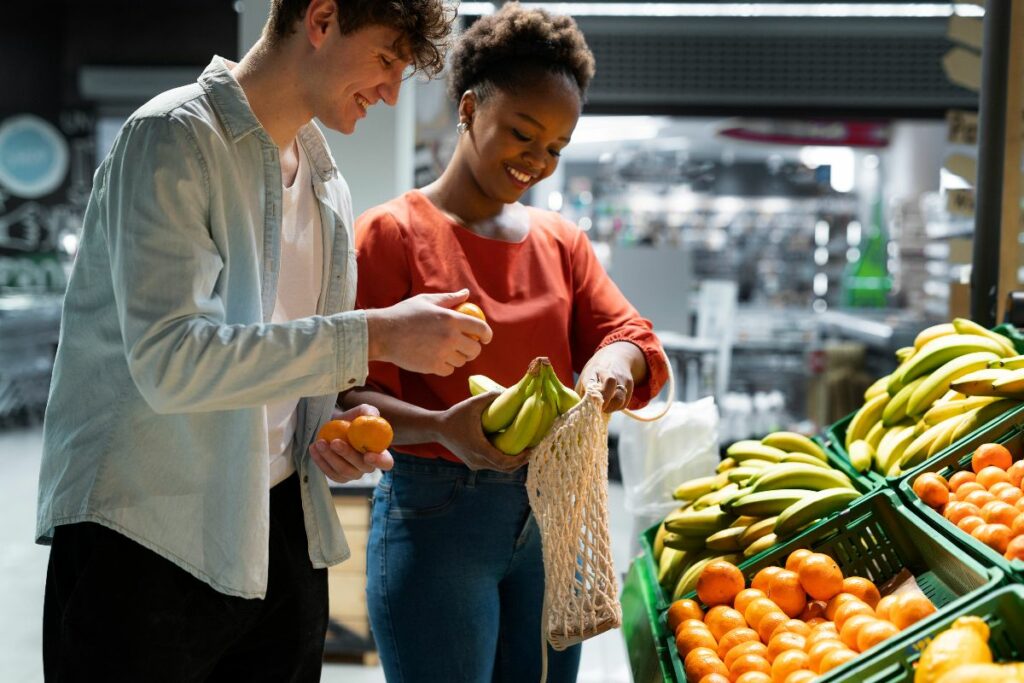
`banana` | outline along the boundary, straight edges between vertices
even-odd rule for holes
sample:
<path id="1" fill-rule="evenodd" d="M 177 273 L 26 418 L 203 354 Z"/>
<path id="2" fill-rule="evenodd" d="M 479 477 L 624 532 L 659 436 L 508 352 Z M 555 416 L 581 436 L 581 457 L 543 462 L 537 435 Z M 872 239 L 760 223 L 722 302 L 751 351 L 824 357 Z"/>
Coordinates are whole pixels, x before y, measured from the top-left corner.
<path id="1" fill-rule="evenodd" d="M 763 469 L 778 463 L 771 461 L 753 458 L 744 460 L 740 466 L 747 468 Z"/>
<path id="2" fill-rule="evenodd" d="M 733 512 L 732 507 L 733 503 L 753 491 L 750 486 L 745 486 L 742 488 L 738 488 L 730 492 L 728 496 L 724 497 L 718 505 L 726 512 Z"/>
<path id="3" fill-rule="evenodd" d="M 510 426 L 517 417 L 528 398 L 533 395 L 536 376 L 536 371 L 528 373 L 513 386 L 506 389 L 485 409 L 481 419 L 483 431 L 488 434 L 496 433 Z"/>
<path id="4" fill-rule="evenodd" d="M 993 383 L 993 389 L 998 395 L 1011 398 L 1020 397 L 1024 397 L 1024 369 L 1010 370 L 1007 375 Z"/>
<path id="5" fill-rule="evenodd" d="M 729 483 L 724 486 L 714 491 L 708 493 L 693 501 L 692 509 L 697 510 L 701 510 L 716 505 L 720 505 L 722 501 L 730 497 L 741 488 L 735 483 Z"/>
<path id="6" fill-rule="evenodd" d="M 950 383 L 951 388 L 968 396 L 997 396 L 994 383 L 1019 371 L 996 368 L 987 368 L 967 374 Z"/>
<path id="7" fill-rule="evenodd" d="M 717 473 L 723 473 L 733 469 L 737 467 L 738 465 L 737 461 L 730 457 L 724 459 L 717 465 L 716 470 Z"/>
<path id="8" fill-rule="evenodd" d="M 948 419 L 955 416 L 961 416 L 969 411 L 1000 399 L 998 397 L 980 396 L 973 396 L 962 400 L 956 401 L 950 401 L 935 405 L 924 414 L 921 419 L 926 425 L 935 425 Z"/>
<path id="9" fill-rule="evenodd" d="M 472 375 L 468 378 L 468 382 L 471 396 L 475 396 L 493 391 L 503 392 L 506 388 L 485 375 L 478 374 Z"/>
<path id="10" fill-rule="evenodd" d="M 578 404 L 581 399 L 579 395 L 572 389 L 562 384 L 549 363 L 542 368 L 553 388 L 557 396 L 557 408 L 560 415 L 565 413 Z"/>
<path id="11" fill-rule="evenodd" d="M 990 363 L 989 367 L 995 368 L 1014 369 L 1019 369 L 1024 368 L 1024 355 L 1016 355 L 1014 356 L 999 359 Z"/>
<path id="12" fill-rule="evenodd" d="M 532 448 L 537 446 L 547 435 L 558 416 L 557 394 L 549 379 L 545 377 L 541 377 L 541 387 L 538 393 L 541 394 L 542 406 L 542 417 L 535 434 L 527 446 Z"/>
<path id="13" fill-rule="evenodd" d="M 696 478 L 679 485 L 673 492 L 673 497 L 677 500 L 695 500 L 708 493 L 719 489 L 729 483 L 727 476 L 722 474 Z"/>
<path id="14" fill-rule="evenodd" d="M 862 473 L 869 471 L 871 468 L 875 452 L 875 450 L 867 440 L 860 439 L 852 443 L 849 452 L 849 456 L 851 463 L 855 470 Z"/>
<path id="15" fill-rule="evenodd" d="M 741 464 L 746 460 L 753 459 L 766 460 L 772 462 L 780 462 L 787 452 L 783 450 L 770 446 L 765 445 L 759 441 L 751 440 L 741 440 L 730 445 L 726 451 L 727 456 L 731 457 Z"/>
<path id="16" fill-rule="evenodd" d="M 760 538 L 772 532 L 777 518 L 774 516 L 763 519 L 748 526 L 739 539 L 740 548 L 745 548 Z"/>
<path id="17" fill-rule="evenodd" d="M 867 433 L 863 439 L 871 446 L 873 451 L 877 450 L 878 445 L 886 430 L 885 425 L 879 420 Z"/>
<path id="18" fill-rule="evenodd" d="M 779 541 L 778 535 L 772 532 L 763 536 L 744 548 L 743 553 L 743 558 L 750 558 L 763 552 L 769 549 Z"/>
<path id="19" fill-rule="evenodd" d="M 733 526 L 718 532 L 707 537 L 705 545 L 708 549 L 727 552 L 742 550 L 739 541 L 740 537 L 745 533 L 748 527 L 737 527 Z"/>
<path id="20" fill-rule="evenodd" d="M 926 377 L 922 376 L 911 381 L 903 385 L 896 395 L 892 397 L 883 410 L 882 417 L 882 422 L 886 427 L 890 427 L 904 419 L 907 415 L 907 410 L 909 399 L 917 388 L 925 381 Z"/>
<path id="21" fill-rule="evenodd" d="M 968 335 L 972 334 L 988 338 L 1001 346 L 1004 352 L 999 354 L 1001 357 L 1012 357 L 1019 354 L 1010 339 L 1003 335 L 992 331 L 966 318 L 955 318 L 952 322 L 953 326 L 959 334 Z"/>
<path id="22" fill-rule="evenodd" d="M 924 345 L 905 365 L 904 369 L 900 372 L 899 383 L 900 387 L 940 367 L 951 359 L 973 352 L 987 351 L 1000 356 L 1010 355 L 1005 352 L 1005 348 L 996 341 L 986 336 L 974 334 L 954 334 L 937 338 Z"/>
<path id="23" fill-rule="evenodd" d="M 866 402 L 857 412 L 852 419 L 847 428 L 844 445 L 848 450 L 853 441 L 865 438 L 869 429 L 881 419 L 883 411 L 890 399 L 889 393 L 882 393 Z"/>
<path id="24" fill-rule="evenodd" d="M 949 361 L 922 379 L 922 383 L 914 390 L 907 403 L 906 410 L 908 415 L 917 416 L 923 413 L 949 391 L 951 382 L 961 377 L 977 370 L 985 369 L 989 362 L 999 358 L 996 354 L 984 352 L 966 354 Z"/>
<path id="25" fill-rule="evenodd" d="M 954 432 L 964 418 L 961 416 L 954 416 L 943 422 L 947 427 L 940 433 L 936 437 L 928 450 L 927 457 L 932 457 L 951 445 Z"/>
<path id="26" fill-rule="evenodd" d="M 895 428 L 883 437 L 876 452 L 876 463 L 877 471 L 882 474 L 887 473 L 892 466 L 902 455 L 911 442 L 917 435 L 917 427 L 912 425 Z"/>
<path id="27" fill-rule="evenodd" d="M 492 442 L 495 448 L 508 455 L 516 455 L 523 451 L 533 440 L 537 433 L 544 415 L 543 401 L 541 392 L 536 391 L 526 399 L 511 425 L 501 432 L 493 437 Z"/>
<path id="28" fill-rule="evenodd" d="M 760 468 L 740 466 L 729 470 L 726 474 L 730 482 L 741 484 L 763 470 Z"/>
<path id="29" fill-rule="evenodd" d="M 924 461 L 935 444 L 936 440 L 944 435 L 948 438 L 951 433 L 950 428 L 950 420 L 958 424 L 962 416 L 953 416 L 949 421 L 939 423 L 930 427 L 913 439 L 895 463 L 902 470 L 906 470 Z"/>
<path id="30" fill-rule="evenodd" d="M 664 542 L 665 547 L 677 550 L 688 551 L 701 550 L 705 545 L 704 538 L 699 536 L 687 536 L 672 532 L 668 532 L 665 537 Z"/>
<path id="31" fill-rule="evenodd" d="M 688 510 L 673 518 L 666 518 L 665 525 L 668 531 L 686 536 L 698 536 L 705 538 L 709 535 L 727 527 L 734 521 L 737 515 L 731 514 L 722 510 L 719 506 L 715 505 L 699 510 Z"/>
<path id="32" fill-rule="evenodd" d="M 732 513 L 739 515 L 772 516 L 780 513 L 790 505 L 802 499 L 811 492 L 805 489 L 777 489 L 750 493 L 735 501 L 731 505 Z"/>
<path id="33" fill-rule="evenodd" d="M 838 487 L 853 488 L 851 481 L 847 476 L 838 470 L 799 463 L 781 463 L 773 467 L 764 470 L 752 485 L 753 493 L 783 489 L 796 489 L 819 490 Z"/>
<path id="34" fill-rule="evenodd" d="M 1020 401 L 1008 399 L 1003 399 L 988 404 L 965 414 L 961 422 L 954 431 L 951 437 L 951 444 L 956 442 L 995 419 L 1004 413 L 1020 405 Z"/>
<path id="35" fill-rule="evenodd" d="M 677 582 L 684 568 L 688 553 L 684 551 L 680 551 L 670 548 L 665 548 L 659 559 L 658 576 L 658 584 L 667 592 L 673 589 Z"/>
<path id="36" fill-rule="evenodd" d="M 809 495 L 799 502 L 791 506 L 779 514 L 774 529 L 775 535 L 781 538 L 789 536 L 817 520 L 830 515 L 844 508 L 862 495 L 858 492 L 847 488 L 837 488 L 821 490 Z"/>
<path id="37" fill-rule="evenodd" d="M 780 431 L 769 434 L 761 440 L 762 444 L 776 448 L 791 453 L 795 452 L 807 454 L 815 457 L 822 461 L 827 461 L 827 457 L 823 449 L 811 439 L 802 434 L 788 431 Z"/>
<path id="38" fill-rule="evenodd" d="M 665 528 L 664 524 L 660 524 L 655 534 L 652 544 L 652 553 L 656 561 L 660 560 L 661 555 L 664 549 L 664 539 L 668 532 Z"/>
<path id="39" fill-rule="evenodd" d="M 886 388 L 891 375 L 885 375 L 877 380 L 871 385 L 867 389 L 864 394 L 864 400 L 867 401 L 880 394 L 886 392 Z"/>
<path id="40" fill-rule="evenodd" d="M 919 350 L 927 343 L 939 337 L 955 334 L 956 330 L 952 323 L 944 323 L 931 326 L 921 331 L 915 339 L 914 344 L 915 348 Z"/>
<path id="41" fill-rule="evenodd" d="M 918 350 L 912 346 L 910 347 L 901 347 L 895 351 L 895 355 L 899 363 L 903 363 L 910 359 L 916 352 Z"/>
<path id="42" fill-rule="evenodd" d="M 782 463 L 801 463 L 815 466 L 823 468 L 827 468 L 831 466 L 825 461 L 821 460 L 815 456 L 799 452 L 792 452 L 783 457 Z"/>

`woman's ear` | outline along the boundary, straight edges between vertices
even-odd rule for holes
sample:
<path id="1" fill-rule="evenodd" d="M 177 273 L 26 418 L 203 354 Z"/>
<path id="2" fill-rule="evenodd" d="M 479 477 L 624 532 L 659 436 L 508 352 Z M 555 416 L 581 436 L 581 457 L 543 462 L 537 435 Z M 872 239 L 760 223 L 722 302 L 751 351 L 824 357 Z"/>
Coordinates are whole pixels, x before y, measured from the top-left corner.
<path id="1" fill-rule="evenodd" d="M 476 95 L 472 89 L 467 89 L 460 98 L 459 107 L 459 119 L 460 123 L 466 123 L 467 127 L 471 124 L 475 111 L 477 103 Z"/>

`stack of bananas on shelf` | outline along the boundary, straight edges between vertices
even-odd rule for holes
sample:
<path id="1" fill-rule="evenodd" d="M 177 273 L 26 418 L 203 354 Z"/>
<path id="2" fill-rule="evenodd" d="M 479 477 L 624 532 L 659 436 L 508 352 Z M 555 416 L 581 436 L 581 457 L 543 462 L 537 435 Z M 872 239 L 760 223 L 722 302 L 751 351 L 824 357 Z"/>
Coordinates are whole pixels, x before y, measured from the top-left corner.
<path id="1" fill-rule="evenodd" d="M 533 360 L 523 378 L 507 389 L 484 375 L 475 375 L 468 377 L 470 392 L 473 396 L 493 391 L 501 392 L 482 414 L 482 426 L 489 439 L 497 449 L 508 455 L 516 455 L 528 448 L 536 447 L 547 434 L 558 416 L 565 413 L 580 401 L 580 397 L 571 389 L 563 385 L 555 374 L 548 358 L 540 357 Z"/>
<path id="2" fill-rule="evenodd" d="M 665 518 L 654 539 L 654 554 L 659 563 L 659 584 L 676 599 L 693 590 L 701 569 L 715 558 L 737 563 L 770 548 L 778 541 L 792 535 L 820 519 L 846 507 L 861 495 L 846 475 L 828 464 L 825 452 L 811 439 L 793 432 L 775 432 L 759 440 L 745 440 L 734 443 L 726 451 L 728 457 L 720 463 L 717 474 L 685 482 L 672 495 L 684 504 Z"/>
<path id="3" fill-rule="evenodd" d="M 862 473 L 871 469 L 886 477 L 898 476 L 1005 412 L 1017 406 L 1024 397 L 1024 357 L 1019 356 L 1010 340 L 969 320 L 958 318 L 951 322 L 929 327 L 918 335 L 913 346 L 897 350 L 899 365 L 893 373 L 877 380 L 865 393 L 865 402 L 849 423 L 845 438 L 845 446 L 854 467 Z"/>

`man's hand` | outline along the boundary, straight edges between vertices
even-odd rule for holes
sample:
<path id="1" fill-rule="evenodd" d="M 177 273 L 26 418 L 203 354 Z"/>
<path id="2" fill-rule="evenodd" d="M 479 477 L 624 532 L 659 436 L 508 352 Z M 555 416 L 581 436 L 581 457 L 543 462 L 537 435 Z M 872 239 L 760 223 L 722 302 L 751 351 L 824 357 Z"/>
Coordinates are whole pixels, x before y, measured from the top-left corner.
<path id="1" fill-rule="evenodd" d="M 607 414 L 627 407 L 632 397 L 634 382 L 642 380 L 646 375 L 646 360 L 638 347 L 629 342 L 615 342 L 598 350 L 585 365 L 579 376 L 576 388 L 578 394 L 583 395 L 588 385 L 595 380 L 598 384 L 604 401 L 603 410 Z"/>
<path id="2" fill-rule="evenodd" d="M 452 293 L 421 294 L 384 309 L 366 310 L 369 344 L 369 359 L 389 362 L 412 372 L 447 376 L 478 356 L 482 349 L 481 344 L 490 343 L 492 331 L 485 321 L 451 310 L 468 299 L 468 289 Z"/>
<path id="3" fill-rule="evenodd" d="M 339 483 L 344 483 L 360 479 L 363 475 L 378 469 L 385 471 L 392 469 L 395 460 L 387 450 L 381 453 L 368 452 L 364 454 L 356 450 L 345 441 L 336 439 L 329 443 L 322 439 L 318 439 L 308 449 L 314 462 L 328 478 Z M 362 404 L 344 412 L 335 409 L 332 419 L 351 421 L 362 415 L 379 416 L 379 410 L 374 406 Z"/>
<path id="4" fill-rule="evenodd" d="M 486 469 L 507 472 L 514 471 L 526 463 L 531 453 L 530 448 L 515 456 L 506 455 L 494 447 L 486 437 L 481 426 L 482 413 L 500 393 L 491 392 L 467 399 L 453 406 L 442 413 L 439 418 L 440 442 L 472 470 Z"/>

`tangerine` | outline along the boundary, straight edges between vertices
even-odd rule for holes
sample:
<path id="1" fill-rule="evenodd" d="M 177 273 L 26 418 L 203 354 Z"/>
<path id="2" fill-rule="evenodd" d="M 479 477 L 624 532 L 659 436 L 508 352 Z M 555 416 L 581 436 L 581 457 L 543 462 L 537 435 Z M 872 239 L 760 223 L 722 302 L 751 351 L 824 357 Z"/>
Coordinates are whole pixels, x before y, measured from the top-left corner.
<path id="1" fill-rule="evenodd" d="M 1001 554 L 1006 552 L 1009 543 L 1013 536 L 1012 532 L 1010 527 L 1004 524 L 996 524 L 991 523 L 984 524 L 972 530 L 971 535 L 975 538 L 996 551 Z"/>
<path id="2" fill-rule="evenodd" d="M 965 502 L 971 503 L 980 507 L 981 507 L 990 502 L 995 500 L 995 496 L 986 490 L 974 491 L 967 495 L 961 498 Z"/>
<path id="3" fill-rule="evenodd" d="M 776 573 L 783 570 L 783 568 L 778 566 L 773 565 L 764 568 L 756 573 L 751 582 L 751 587 L 759 590 L 766 594 L 768 591 L 768 586 L 771 578 Z"/>
<path id="4" fill-rule="evenodd" d="M 393 437 L 393 431 L 391 426 L 383 417 L 362 415 L 356 418 L 350 424 L 348 431 L 348 440 L 352 447 L 361 453 L 371 452 L 378 453 L 384 452 L 391 444 Z"/>
<path id="5" fill-rule="evenodd" d="M 811 626 L 801 619 L 798 618 L 794 619 L 790 619 L 776 628 L 772 635 L 772 637 L 784 632 L 794 633 L 804 637 L 808 636 L 811 631 Z"/>
<path id="6" fill-rule="evenodd" d="M 858 653 L 846 648 L 829 651 L 820 661 L 818 673 L 825 673 L 857 657 Z"/>
<path id="7" fill-rule="evenodd" d="M 479 306 L 470 302 L 464 302 L 454 309 L 456 312 L 476 318 L 484 322 L 487 321 L 485 314 Z M 478 335 L 468 334 L 466 336 L 478 341 L 479 339 Z"/>
<path id="8" fill-rule="evenodd" d="M 718 653 L 719 657 L 725 657 L 732 648 L 742 643 L 753 641 L 760 641 L 757 632 L 748 627 L 742 627 L 733 630 L 724 635 L 718 645 Z"/>
<path id="9" fill-rule="evenodd" d="M 1024 460 L 1019 460 L 1011 464 L 1012 465 L 1006 470 L 1009 476 L 1009 480 L 1012 485 L 1019 488 L 1024 480 Z"/>
<path id="10" fill-rule="evenodd" d="M 829 653 L 838 650 L 845 650 L 846 648 L 840 640 L 836 639 L 831 639 L 818 642 L 811 646 L 807 652 L 811 670 L 819 673 L 822 660 Z"/>
<path id="11" fill-rule="evenodd" d="M 784 612 L 778 611 L 774 611 L 764 616 L 759 623 L 757 631 L 762 642 L 768 643 L 777 629 L 787 622 L 790 618 Z"/>
<path id="12" fill-rule="evenodd" d="M 347 435 L 351 424 L 345 420 L 330 420 L 321 427 L 317 435 L 317 439 L 326 441 L 329 444 L 337 439 L 347 443 L 348 440 Z"/>
<path id="13" fill-rule="evenodd" d="M 894 594 L 892 595 L 888 595 L 882 598 L 875 607 L 876 616 L 881 619 L 890 620 L 890 613 L 892 604 L 897 600 L 898 596 Z"/>
<path id="14" fill-rule="evenodd" d="M 873 612 L 857 614 L 849 617 L 840 629 L 840 640 L 849 648 L 856 651 L 857 642 L 860 630 L 869 624 L 876 622 L 878 619 Z"/>
<path id="15" fill-rule="evenodd" d="M 680 656 L 684 658 L 689 655 L 691 651 L 700 648 L 705 648 L 716 650 L 717 644 L 709 630 L 693 628 L 686 629 L 681 627 L 675 636 L 675 644 Z"/>
<path id="16" fill-rule="evenodd" d="M 863 577 L 853 576 L 844 578 L 842 592 L 854 595 L 874 609 L 881 598 L 880 592 L 873 582 Z"/>
<path id="17" fill-rule="evenodd" d="M 717 672 L 713 672 L 706 675 L 699 680 L 698 683 L 730 683 L 730 678 L 727 676 Z"/>
<path id="18" fill-rule="evenodd" d="M 773 683 L 770 675 L 760 671 L 749 671 L 740 675 L 734 679 L 734 683 Z"/>
<path id="19" fill-rule="evenodd" d="M 838 608 L 847 602 L 852 600 L 857 601 L 861 600 L 857 596 L 847 593 L 840 593 L 827 602 L 825 616 L 831 621 L 835 619 L 835 614 Z"/>
<path id="20" fill-rule="evenodd" d="M 741 571 L 732 563 L 722 560 L 714 560 L 703 568 L 697 582 L 697 596 L 707 606 L 731 605 L 738 593 L 744 589 L 745 580 Z"/>
<path id="21" fill-rule="evenodd" d="M 937 607 L 922 593 L 918 591 L 912 591 L 899 595 L 890 610 L 892 624 L 902 630 L 935 612 Z"/>
<path id="22" fill-rule="evenodd" d="M 966 470 L 957 472 L 950 477 L 948 481 L 950 490 L 959 494 L 959 488 L 962 484 L 975 481 L 975 473 Z"/>
<path id="23" fill-rule="evenodd" d="M 985 524 L 985 520 L 980 516 L 971 515 L 963 518 L 960 521 L 957 525 L 960 529 L 969 534 L 973 533 L 975 529 Z"/>
<path id="24" fill-rule="evenodd" d="M 972 504 L 961 501 L 956 501 L 948 503 L 943 511 L 943 515 L 951 522 L 956 525 L 965 517 L 970 516 L 980 516 L 981 509 Z"/>
<path id="25" fill-rule="evenodd" d="M 913 484 L 913 491 L 923 502 L 933 508 L 939 508 L 949 502 L 949 489 L 944 479 L 935 473 L 924 473 L 916 478 Z"/>
<path id="26" fill-rule="evenodd" d="M 782 683 L 812 683 L 817 677 L 813 671 L 806 669 L 791 673 Z"/>
<path id="27" fill-rule="evenodd" d="M 708 627 L 715 638 L 719 640 L 727 633 L 735 628 L 743 627 L 747 625 L 742 613 L 735 609 L 726 605 L 719 605 L 710 609 L 705 617 L 704 622 Z"/>
<path id="28" fill-rule="evenodd" d="M 835 561 L 827 555 L 820 553 L 813 553 L 804 559 L 799 568 L 798 575 L 800 583 L 807 594 L 818 600 L 828 600 L 841 592 L 843 580 L 843 574 Z"/>
<path id="29" fill-rule="evenodd" d="M 834 622 L 841 635 L 845 622 L 850 618 L 856 615 L 867 615 L 872 617 L 876 616 L 874 611 L 870 606 L 859 600 L 854 601 L 850 601 L 838 607 L 835 612 Z"/>
<path id="30" fill-rule="evenodd" d="M 771 674 L 774 682 L 779 683 L 783 683 L 793 672 L 803 670 L 809 668 L 809 657 L 806 652 L 799 650 L 787 650 L 780 653 L 775 658 L 772 664 Z"/>
<path id="31" fill-rule="evenodd" d="M 771 670 L 771 666 L 768 660 L 762 656 L 755 654 L 745 654 L 735 659 L 732 665 L 729 669 L 730 675 L 737 678 L 749 672 L 759 672 L 769 676 Z"/>
<path id="32" fill-rule="evenodd" d="M 989 524 L 1002 524 L 1010 527 L 1020 512 L 1014 505 L 998 500 L 993 500 L 986 504 L 981 509 L 981 515 Z"/>
<path id="33" fill-rule="evenodd" d="M 764 598 L 756 598 L 750 602 L 744 612 L 744 616 L 749 627 L 756 629 L 760 623 L 761 619 L 768 614 L 774 612 L 781 612 L 776 604 L 766 597 Z"/>
<path id="34" fill-rule="evenodd" d="M 703 619 L 705 614 L 697 602 L 691 599 L 681 599 L 673 602 L 669 607 L 666 613 L 667 624 L 670 630 L 674 633 L 682 622 L 688 619 Z"/>
<path id="35" fill-rule="evenodd" d="M 772 576 L 769 581 L 768 598 L 777 604 L 781 610 L 791 618 L 797 617 L 804 609 L 807 603 L 807 596 L 800 583 L 799 575 L 794 571 L 783 569 Z"/>
<path id="36" fill-rule="evenodd" d="M 766 596 L 763 591 L 753 588 L 748 588 L 741 591 L 736 597 L 733 604 L 735 609 L 745 614 L 747 606 L 756 598 L 765 598 Z"/>
<path id="37" fill-rule="evenodd" d="M 808 549 L 797 549 L 790 553 L 786 561 L 785 569 L 796 572 L 799 568 L 799 566 L 806 557 L 812 554 L 812 551 Z"/>
<path id="38" fill-rule="evenodd" d="M 749 654 L 755 654 L 767 659 L 767 646 L 763 643 L 759 641 L 746 641 L 735 646 L 724 656 L 724 661 L 727 667 L 731 670 L 733 662 L 741 656 Z"/>
<path id="39" fill-rule="evenodd" d="M 713 673 L 717 673 L 724 676 L 729 676 L 729 671 L 713 649 L 703 647 L 699 647 L 690 651 L 684 658 L 684 669 L 688 680 L 699 680 Z"/>
<path id="40" fill-rule="evenodd" d="M 875 621 L 862 627 L 859 631 L 857 637 L 857 651 L 863 652 L 897 634 L 899 630 L 895 625 L 883 619 L 876 619 Z"/>
<path id="41" fill-rule="evenodd" d="M 985 467 L 976 474 L 976 481 L 987 489 L 991 489 L 996 483 L 1009 483 L 1010 479 L 1009 475 L 1005 469 L 1001 467 L 991 465 Z"/>
<path id="42" fill-rule="evenodd" d="M 803 652 L 806 646 L 806 638 L 798 634 L 790 632 L 776 632 L 768 644 L 767 659 L 772 662 L 783 652 L 789 650 L 798 650 Z"/>
<path id="43" fill-rule="evenodd" d="M 972 469 L 976 474 L 986 467 L 993 466 L 1006 470 L 1013 464 L 1012 454 L 1002 444 L 989 443 L 979 445 L 972 455 Z"/>
<path id="44" fill-rule="evenodd" d="M 1016 536 L 1009 542 L 1003 556 L 1007 559 L 1011 561 L 1015 559 L 1024 560 L 1024 535 L 1020 536 Z"/>

